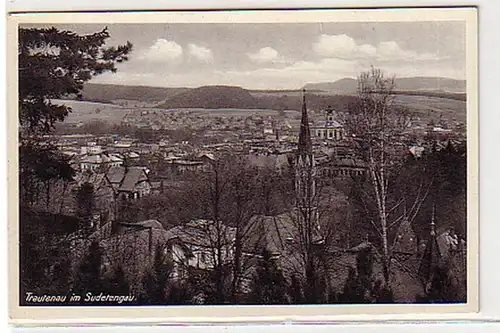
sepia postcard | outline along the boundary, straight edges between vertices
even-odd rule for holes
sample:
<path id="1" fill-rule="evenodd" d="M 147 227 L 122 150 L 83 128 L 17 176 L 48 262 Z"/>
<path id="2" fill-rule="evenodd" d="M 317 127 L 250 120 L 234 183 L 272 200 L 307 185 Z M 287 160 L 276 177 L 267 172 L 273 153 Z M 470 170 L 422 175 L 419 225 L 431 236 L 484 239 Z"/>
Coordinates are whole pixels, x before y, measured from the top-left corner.
<path id="1" fill-rule="evenodd" d="M 227 11 L 11 14 L 8 18 L 9 230 L 10 320 L 16 324 L 37 323 L 307 321 L 353 320 L 431 317 L 478 312 L 478 151 L 477 10 L 473 8 L 322 10 L 251 10 Z"/>

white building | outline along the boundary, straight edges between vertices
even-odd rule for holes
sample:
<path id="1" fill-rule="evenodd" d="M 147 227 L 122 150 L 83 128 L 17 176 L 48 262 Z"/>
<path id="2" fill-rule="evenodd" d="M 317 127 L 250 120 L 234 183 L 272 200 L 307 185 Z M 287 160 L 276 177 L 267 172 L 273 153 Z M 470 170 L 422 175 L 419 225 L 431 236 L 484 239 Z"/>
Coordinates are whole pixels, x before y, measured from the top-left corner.
<path id="1" fill-rule="evenodd" d="M 344 136 L 344 132 L 343 125 L 339 123 L 336 119 L 336 111 L 330 108 L 328 108 L 322 112 L 326 113 L 325 114 L 324 120 L 317 121 L 312 127 L 313 132 L 315 137 L 322 140 L 341 141 Z"/>
<path id="2" fill-rule="evenodd" d="M 80 171 L 94 171 L 99 170 L 103 167 L 107 168 L 117 166 L 121 166 L 123 163 L 123 159 L 115 154 L 108 154 L 107 152 L 103 151 L 102 147 L 94 144 L 88 144 L 90 145 L 81 148 L 80 165 Z"/>

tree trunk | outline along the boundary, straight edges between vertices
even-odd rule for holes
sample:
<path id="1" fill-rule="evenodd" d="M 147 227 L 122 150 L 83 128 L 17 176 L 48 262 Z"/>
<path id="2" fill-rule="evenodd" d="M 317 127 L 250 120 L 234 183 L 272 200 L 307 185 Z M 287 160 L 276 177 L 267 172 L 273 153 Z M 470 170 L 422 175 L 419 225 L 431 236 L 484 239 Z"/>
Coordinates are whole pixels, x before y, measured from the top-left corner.
<path id="1" fill-rule="evenodd" d="M 47 180 L 46 183 L 46 210 L 49 214 L 50 212 L 50 190 L 51 188 L 50 184 L 50 180 Z"/>
<path id="2" fill-rule="evenodd" d="M 238 303 L 238 295 L 240 291 L 240 282 L 241 266 L 242 244 L 241 236 L 239 230 L 237 230 L 236 241 L 235 239 L 234 256 L 233 272 L 232 283 L 232 297 L 233 303 Z"/>

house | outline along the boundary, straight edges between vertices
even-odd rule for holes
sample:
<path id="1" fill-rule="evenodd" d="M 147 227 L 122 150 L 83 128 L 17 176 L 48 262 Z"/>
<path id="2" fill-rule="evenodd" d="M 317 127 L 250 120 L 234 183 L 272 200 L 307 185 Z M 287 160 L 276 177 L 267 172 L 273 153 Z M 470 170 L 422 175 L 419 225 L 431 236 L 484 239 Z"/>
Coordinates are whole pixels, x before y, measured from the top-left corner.
<path id="1" fill-rule="evenodd" d="M 123 269 L 133 294 L 139 294 L 142 287 L 144 275 L 153 264 L 156 252 L 157 250 L 164 251 L 165 255 L 169 256 L 168 242 L 169 234 L 157 220 L 147 220 L 135 223 L 121 223 L 111 222 L 103 226 L 87 237 L 73 237 L 73 242 L 71 247 L 74 260 L 72 262 L 72 269 L 78 269 L 78 264 L 84 257 L 93 241 L 97 241 L 102 251 L 101 271 L 104 276 L 107 274 L 113 274 L 114 269 L 119 266 Z M 115 227 L 111 227 L 114 223 Z"/>
<path id="2" fill-rule="evenodd" d="M 201 154 L 194 158 L 183 158 L 175 156 L 165 158 L 167 168 L 170 175 L 177 175 L 187 173 L 206 172 L 210 171 L 213 163 L 215 159 L 212 154 Z"/>
<path id="3" fill-rule="evenodd" d="M 108 228 L 104 227 L 106 232 L 95 232 L 90 238 L 97 238 L 104 254 L 103 271 L 111 271 L 114 264 L 120 263 L 126 270 L 132 285 L 140 285 L 145 269 L 153 263 L 156 251 L 160 250 L 172 264 L 172 279 L 185 279 L 190 268 L 205 270 L 209 270 L 214 268 L 216 236 L 216 229 L 212 221 L 200 219 L 196 219 L 186 224 L 167 229 L 157 220 L 148 220 L 132 223 L 119 222 L 111 233 Z M 222 231 L 223 239 L 221 244 L 223 264 L 229 263 L 233 255 L 232 250 L 235 234 L 234 228 L 222 225 Z"/>
<path id="4" fill-rule="evenodd" d="M 222 263 L 230 263 L 233 253 L 233 247 L 236 233 L 236 229 L 221 223 L 217 228 L 213 221 L 202 219 L 196 219 L 184 224 L 168 229 L 169 236 L 172 252 L 175 256 L 173 257 L 174 265 L 177 269 L 178 277 L 183 275 L 182 269 L 188 267 L 193 267 L 199 269 L 213 269 L 215 265 L 215 252 L 218 247 L 217 244 L 220 240 L 220 246 L 222 259 Z"/>
<path id="5" fill-rule="evenodd" d="M 271 257 L 276 259 L 279 267 L 282 269 L 286 277 L 289 277 L 303 272 L 303 265 L 304 255 L 306 248 L 305 240 L 301 231 L 304 226 L 293 212 L 287 212 L 282 214 L 271 216 L 257 215 L 251 218 L 248 224 L 249 229 L 244 232 L 246 239 L 244 239 L 245 246 L 243 251 L 248 254 L 261 255 L 263 250 L 267 250 L 271 255 Z M 312 246 L 319 250 L 324 246 L 324 240 L 318 227 L 311 230 L 313 239 L 311 241 Z"/>
<path id="6" fill-rule="evenodd" d="M 79 157 L 80 171 L 97 171 L 109 168 L 115 166 L 119 166 L 123 164 L 123 159 L 119 156 L 115 154 L 111 154 L 103 150 L 101 146 L 98 145 L 94 142 L 90 142 L 85 146 L 81 147 L 81 152 Z"/>
<path id="7" fill-rule="evenodd" d="M 123 163 L 123 159 L 115 154 L 110 154 L 102 152 L 95 154 L 89 154 L 83 155 L 80 159 L 80 171 L 97 171 L 105 169 L 111 167 L 121 166 Z"/>
<path id="8" fill-rule="evenodd" d="M 148 175 L 147 169 L 143 167 L 114 166 L 110 168 L 106 175 L 106 176 L 113 187 L 119 199 L 132 200 L 137 199 L 150 194 L 151 192 L 151 184 Z"/>

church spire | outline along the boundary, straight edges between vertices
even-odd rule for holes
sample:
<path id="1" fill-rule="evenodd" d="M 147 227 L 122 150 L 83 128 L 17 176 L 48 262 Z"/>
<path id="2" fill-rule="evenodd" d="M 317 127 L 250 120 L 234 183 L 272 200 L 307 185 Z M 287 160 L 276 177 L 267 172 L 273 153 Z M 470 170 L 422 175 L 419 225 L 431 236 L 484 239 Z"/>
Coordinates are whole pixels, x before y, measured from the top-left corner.
<path id="1" fill-rule="evenodd" d="M 435 237 L 436 236 L 435 227 L 435 204 L 433 204 L 432 216 L 430 226 L 430 235 L 431 237 Z"/>
<path id="2" fill-rule="evenodd" d="M 434 274 L 441 262 L 441 255 L 439 247 L 437 240 L 435 226 L 435 204 L 433 204 L 432 216 L 431 217 L 429 237 L 426 243 L 426 245 L 421 261 L 419 271 L 419 275 L 422 281 L 425 285 L 431 282 Z"/>
<path id="3" fill-rule="evenodd" d="M 296 154 L 295 176 L 296 206 L 299 224 L 303 227 L 307 239 L 311 242 L 318 242 L 322 239 L 319 234 L 319 226 L 316 203 L 316 168 L 315 161 L 312 149 L 312 145 L 305 96 L 305 89 L 302 92 L 302 116 L 299 135 L 297 155 Z"/>
<path id="4" fill-rule="evenodd" d="M 306 93 L 306 89 L 302 89 L 302 113 L 300 129 L 298 145 L 298 152 L 300 155 L 307 154 L 312 154 L 312 146 L 310 130 L 307 112 L 306 101 L 305 97 Z"/>

